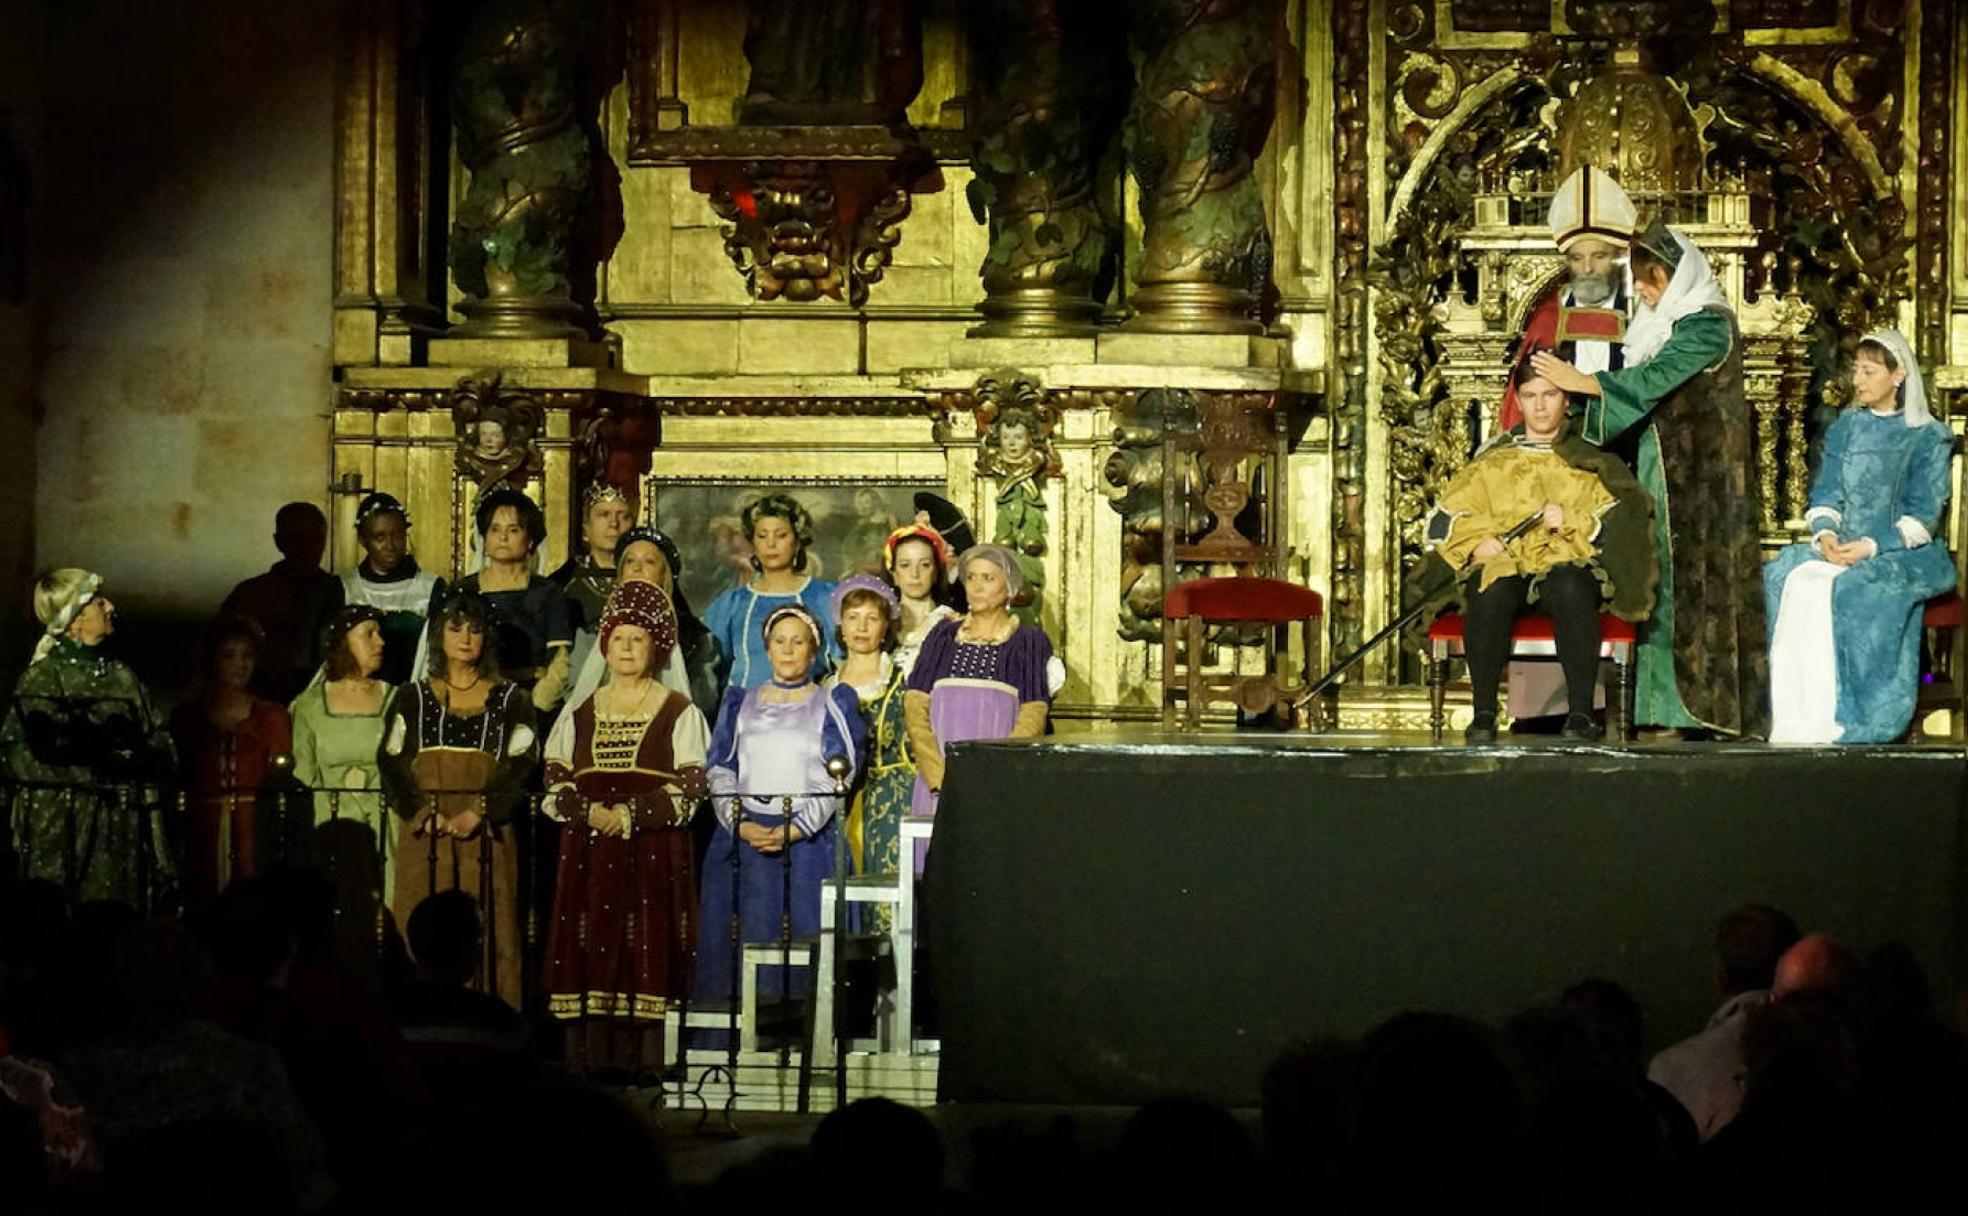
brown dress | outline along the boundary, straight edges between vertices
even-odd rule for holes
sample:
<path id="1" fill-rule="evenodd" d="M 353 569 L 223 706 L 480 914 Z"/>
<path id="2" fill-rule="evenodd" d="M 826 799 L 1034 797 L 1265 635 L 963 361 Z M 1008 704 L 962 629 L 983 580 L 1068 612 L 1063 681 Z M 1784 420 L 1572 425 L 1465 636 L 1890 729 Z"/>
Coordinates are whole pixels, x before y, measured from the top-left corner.
<path id="1" fill-rule="evenodd" d="M 462 888 L 477 901 L 487 940 L 474 986 L 521 1008 L 521 939 L 515 818 L 524 800 L 522 782 L 533 769 L 537 752 L 534 709 L 526 692 L 502 679 L 489 691 L 484 709 L 467 715 L 449 712 L 427 681 L 407 686 L 394 698 L 387 713 L 378 764 L 391 807 L 399 819 L 392 905 L 398 925 L 406 928 L 411 912 L 427 895 Z M 446 821 L 467 810 L 483 814 L 485 824 L 469 839 L 418 833 L 430 813 Z"/>
<path id="2" fill-rule="evenodd" d="M 661 1021 L 690 991 L 697 897 L 689 819 L 706 788 L 702 771 L 709 733 L 702 715 L 686 697 L 671 690 L 655 710 L 643 717 L 598 717 L 592 696 L 561 717 L 546 746 L 548 813 L 561 822 L 558 876 L 546 951 L 545 978 L 550 1016 L 564 1025 L 569 1064 L 644 1072 L 661 1064 Z M 593 805 L 630 807 L 633 827 L 629 839 L 592 832 L 585 827 L 586 814 Z"/>

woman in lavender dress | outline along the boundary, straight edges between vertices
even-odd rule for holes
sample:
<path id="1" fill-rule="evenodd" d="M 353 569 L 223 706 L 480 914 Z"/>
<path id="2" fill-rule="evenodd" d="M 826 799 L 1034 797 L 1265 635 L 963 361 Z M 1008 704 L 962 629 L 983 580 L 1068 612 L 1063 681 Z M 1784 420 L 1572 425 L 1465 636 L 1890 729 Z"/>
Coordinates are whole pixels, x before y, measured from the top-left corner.
<path id="1" fill-rule="evenodd" d="M 1023 584 L 1019 564 L 1010 550 L 995 544 L 980 544 L 965 552 L 958 566 L 970 609 L 963 617 L 938 623 L 926 637 L 910 675 L 905 704 L 911 746 L 918 772 L 910 810 L 917 815 L 933 813 L 944 778 L 944 747 L 955 742 L 1033 737 L 1044 734 L 1051 696 L 1048 668 L 1053 652 L 1048 638 L 1039 627 L 1021 624 L 1008 608 Z"/>
<path id="2" fill-rule="evenodd" d="M 821 883 L 834 872 L 839 796 L 826 764 L 830 757 L 843 756 L 851 767 L 844 779 L 850 786 L 861 764 L 865 728 L 852 687 L 821 688 L 812 675 L 813 661 L 823 646 L 820 618 L 796 602 L 775 608 L 764 618 L 762 634 L 771 677 L 750 690 L 733 685 L 725 694 L 706 762 L 706 773 L 719 826 L 702 866 L 695 992 L 697 1001 L 729 1000 L 736 988 L 733 966 L 737 943 L 771 942 L 780 938 L 783 918 L 795 939 L 818 933 Z M 779 995 L 779 968 L 767 968 L 759 981 L 763 995 Z"/>

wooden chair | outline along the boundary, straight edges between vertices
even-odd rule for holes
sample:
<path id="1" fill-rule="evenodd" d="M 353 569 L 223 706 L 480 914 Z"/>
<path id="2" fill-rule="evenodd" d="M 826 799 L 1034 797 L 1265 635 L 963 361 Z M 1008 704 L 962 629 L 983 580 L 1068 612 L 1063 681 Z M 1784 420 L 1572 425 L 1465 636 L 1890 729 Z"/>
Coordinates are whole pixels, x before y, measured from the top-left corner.
<path id="1" fill-rule="evenodd" d="M 1613 695 L 1607 697 L 1611 720 L 1609 734 L 1617 742 L 1626 742 L 1631 732 L 1634 692 L 1634 649 L 1638 643 L 1635 625 L 1611 614 L 1600 614 L 1601 658 L 1611 658 L 1615 668 Z M 1463 652 L 1465 621 L 1460 613 L 1447 613 L 1438 618 L 1428 629 L 1430 656 L 1429 682 L 1431 707 L 1430 725 L 1433 742 L 1441 743 L 1446 723 L 1446 699 L 1450 658 Z M 1555 655 L 1555 636 L 1551 619 L 1542 613 L 1528 613 L 1517 617 L 1511 632 L 1511 657 L 1549 657 Z"/>
<path id="2" fill-rule="evenodd" d="M 1968 689 L 1964 689 L 1964 641 L 1968 641 L 1968 632 L 1963 629 L 1964 601 L 1958 589 L 1929 601 L 1923 609 L 1923 628 L 1931 638 L 1929 654 L 1934 666 L 1918 690 L 1913 728 L 1915 736 L 1925 736 L 1924 719 L 1935 710 L 1947 710 L 1950 719 L 1949 738 L 1958 744 L 1968 741 Z"/>
<path id="3" fill-rule="evenodd" d="M 1314 680 L 1319 669 L 1323 601 L 1318 592 L 1284 580 L 1258 577 L 1203 578 L 1175 584 L 1164 596 L 1163 728 L 1175 727 L 1177 701 L 1183 702 L 1185 727 L 1195 729 L 1207 704 L 1228 700 L 1253 716 L 1287 706 Z M 1210 625 L 1268 627 L 1273 631 L 1267 648 L 1271 659 L 1263 675 L 1213 675 L 1204 670 L 1205 627 Z M 1290 630 L 1295 623 L 1302 632 L 1303 664 L 1295 684 L 1285 683 Z"/>

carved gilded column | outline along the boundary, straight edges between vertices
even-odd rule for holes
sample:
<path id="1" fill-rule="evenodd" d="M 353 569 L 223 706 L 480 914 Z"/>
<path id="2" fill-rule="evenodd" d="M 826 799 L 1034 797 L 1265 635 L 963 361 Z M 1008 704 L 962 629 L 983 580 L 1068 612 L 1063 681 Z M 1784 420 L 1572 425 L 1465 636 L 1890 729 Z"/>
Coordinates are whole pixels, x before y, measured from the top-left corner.
<path id="1" fill-rule="evenodd" d="M 1365 639 L 1365 578 L 1368 422 L 1367 394 L 1369 297 L 1368 277 L 1371 194 L 1367 164 L 1368 109 L 1371 60 L 1368 43 L 1370 27 L 1368 0 L 1338 0 L 1333 6 L 1334 171 L 1333 242 L 1336 257 L 1332 359 L 1336 380 L 1329 389 L 1332 416 L 1329 440 L 1332 464 L 1330 641 L 1335 655 L 1353 649 Z"/>
<path id="2" fill-rule="evenodd" d="M 983 0 L 971 7 L 972 64 L 970 92 L 973 180 L 966 191 L 974 216 L 988 226 L 990 242 L 980 273 L 986 298 L 978 306 L 986 321 L 970 332 L 977 337 L 1083 336 L 1092 333 L 1119 262 L 1119 229 L 1101 170 L 1121 115 L 1126 73 L 1117 38 L 1097 7 L 1065 0 Z"/>
<path id="3" fill-rule="evenodd" d="M 466 298 L 459 306 L 469 320 L 455 332 L 464 337 L 584 337 L 583 308 L 572 299 L 570 279 L 578 228 L 588 199 L 593 151 L 582 113 L 582 59 L 591 31 L 586 0 L 492 0 L 471 20 L 454 63 L 452 101 L 461 157 L 471 178 L 457 209 L 450 242 L 451 274 Z"/>
<path id="4" fill-rule="evenodd" d="M 429 127 L 426 96 L 419 89 L 418 59 L 423 52 L 425 14 L 422 0 L 350 0 L 344 11 L 336 109 L 336 208 L 334 361 L 338 364 L 411 363 L 413 337 L 442 329 L 442 269 L 432 275 L 424 235 L 429 211 L 443 212 L 445 199 L 426 197 L 430 162 L 448 155 L 446 132 Z"/>
<path id="5" fill-rule="evenodd" d="M 1153 333 L 1261 333 L 1256 312 L 1271 275 L 1271 242 L 1254 166 L 1273 122 L 1276 58 L 1283 34 L 1277 0 L 1135 0 L 1130 11 L 1141 68 L 1126 128 L 1127 161 L 1139 191 L 1145 243 L 1132 301 L 1136 314 L 1128 327 Z"/>
<path id="6" fill-rule="evenodd" d="M 1916 285 L 1919 319 L 1916 343 L 1918 353 L 1935 363 L 1947 360 L 1948 298 L 1950 247 L 1950 128 L 1954 113 L 1952 103 L 1954 41 L 1950 37 L 1957 20 L 1953 0 L 1924 0 L 1921 6 L 1920 63 L 1919 72 L 1917 209 L 1918 244 Z"/>

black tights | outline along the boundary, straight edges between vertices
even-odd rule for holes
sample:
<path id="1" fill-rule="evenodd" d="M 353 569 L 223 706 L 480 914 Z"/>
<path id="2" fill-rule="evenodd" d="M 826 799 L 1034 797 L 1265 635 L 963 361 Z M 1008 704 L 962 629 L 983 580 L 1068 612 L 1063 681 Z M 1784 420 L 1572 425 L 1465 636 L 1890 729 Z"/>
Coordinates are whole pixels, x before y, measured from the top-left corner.
<path id="1" fill-rule="evenodd" d="M 1570 712 L 1589 714 L 1593 710 L 1601 642 L 1598 621 L 1600 593 L 1596 577 L 1583 565 L 1557 565 L 1543 577 L 1537 608 L 1553 620 L 1556 651 L 1565 676 Z M 1499 578 L 1485 591 L 1478 591 L 1480 576 L 1472 576 L 1465 587 L 1465 656 L 1472 688 L 1473 707 L 1477 713 L 1494 713 L 1497 708 L 1497 688 L 1511 649 L 1510 634 L 1514 621 L 1525 609 L 1529 581 L 1524 575 Z"/>

